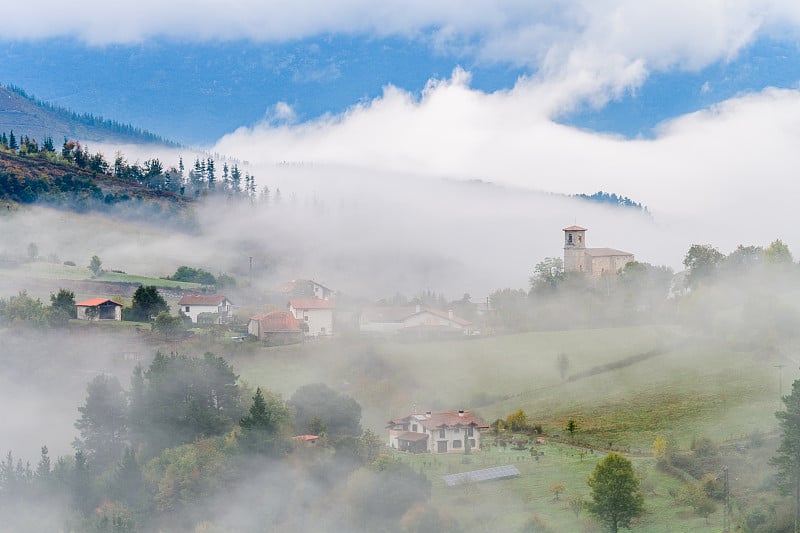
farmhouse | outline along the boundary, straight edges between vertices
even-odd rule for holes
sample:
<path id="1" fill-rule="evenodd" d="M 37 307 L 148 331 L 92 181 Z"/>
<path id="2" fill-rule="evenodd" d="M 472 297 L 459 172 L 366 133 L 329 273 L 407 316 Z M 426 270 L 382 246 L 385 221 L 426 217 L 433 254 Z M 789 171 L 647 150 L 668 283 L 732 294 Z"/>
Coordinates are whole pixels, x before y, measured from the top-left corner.
<path id="1" fill-rule="evenodd" d="M 278 345 L 298 343 L 302 341 L 303 332 L 301 328 L 301 321 L 297 319 L 288 311 L 271 311 L 273 312 L 259 314 L 250 318 L 248 325 L 248 334 L 268 343 Z"/>
<path id="2" fill-rule="evenodd" d="M 309 297 L 326 300 L 331 298 L 335 295 L 335 291 L 324 285 L 313 280 L 301 279 L 297 279 L 286 283 L 283 287 L 283 292 L 288 295 L 299 298 L 305 297 Z"/>
<path id="3" fill-rule="evenodd" d="M 418 305 L 417 306 L 375 307 L 364 309 L 359 320 L 359 328 L 362 333 L 371 333 L 394 334 L 407 337 L 416 336 L 425 336 L 468 335 L 472 333 L 471 322 L 455 315 L 452 310 L 445 311 Z"/>
<path id="4" fill-rule="evenodd" d="M 570 226 L 564 229 L 564 271 L 569 272 L 581 272 L 597 278 L 605 273 L 615 273 L 621 270 L 629 263 L 634 261 L 634 254 L 610 248 L 587 248 L 585 236 L 587 229 L 579 226 Z"/>
<path id="5" fill-rule="evenodd" d="M 122 318 L 122 304 L 106 298 L 93 298 L 76 304 L 77 318 L 81 320 L 115 320 L 120 321 Z"/>
<path id="6" fill-rule="evenodd" d="M 193 323 L 210 324 L 222 324 L 230 322 L 233 318 L 232 311 L 232 303 L 223 295 L 192 295 L 184 296 L 179 302 L 180 312 L 190 318 Z"/>
<path id="7" fill-rule="evenodd" d="M 289 300 L 288 304 L 289 312 L 297 319 L 306 324 L 305 328 L 301 327 L 304 331 L 305 335 L 309 337 L 328 337 L 333 335 L 334 331 L 333 316 L 335 308 L 334 301 L 315 298 L 296 298 Z"/>
<path id="8" fill-rule="evenodd" d="M 480 450 L 480 430 L 489 428 L 486 424 L 468 411 L 458 411 L 434 412 L 429 411 L 423 414 L 412 414 L 403 418 L 391 420 L 387 426 L 389 437 L 388 445 L 393 449 L 418 453 L 426 452 L 433 453 L 464 453 L 466 445 L 472 450 Z"/>

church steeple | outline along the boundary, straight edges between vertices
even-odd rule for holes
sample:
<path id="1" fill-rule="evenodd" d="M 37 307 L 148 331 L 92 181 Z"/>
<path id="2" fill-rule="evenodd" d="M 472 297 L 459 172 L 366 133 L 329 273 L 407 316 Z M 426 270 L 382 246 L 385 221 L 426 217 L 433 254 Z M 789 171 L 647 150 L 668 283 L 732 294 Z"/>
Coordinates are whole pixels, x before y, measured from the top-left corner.
<path id="1" fill-rule="evenodd" d="M 563 229 L 565 238 L 564 245 L 565 249 L 570 248 L 586 248 L 585 234 L 588 229 L 578 226 L 571 226 Z"/>

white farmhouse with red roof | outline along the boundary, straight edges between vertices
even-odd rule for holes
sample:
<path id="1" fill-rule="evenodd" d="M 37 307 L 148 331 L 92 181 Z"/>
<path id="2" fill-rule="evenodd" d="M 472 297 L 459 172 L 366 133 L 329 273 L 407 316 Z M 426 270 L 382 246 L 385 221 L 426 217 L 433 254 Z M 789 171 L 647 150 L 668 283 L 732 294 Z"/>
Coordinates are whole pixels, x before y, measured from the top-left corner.
<path id="1" fill-rule="evenodd" d="M 326 300 L 315 298 L 295 298 L 288 301 L 288 306 L 289 310 L 295 318 L 306 324 L 305 335 L 311 337 L 325 337 L 332 336 L 334 332 L 334 325 L 333 316 L 335 309 L 335 302 L 332 300 Z"/>
<path id="2" fill-rule="evenodd" d="M 122 318 L 122 304 L 106 298 L 99 297 L 76 303 L 77 318 L 81 320 L 115 320 L 120 321 Z"/>
<path id="3" fill-rule="evenodd" d="M 232 310 L 233 304 L 223 295 L 189 295 L 182 298 L 179 302 L 180 312 L 190 318 L 193 323 L 209 323 L 222 324 L 230 322 L 233 318 Z M 206 314 L 204 317 L 200 317 L 201 314 Z"/>
<path id="4" fill-rule="evenodd" d="M 467 445 L 474 451 L 480 450 L 480 430 L 489 428 L 483 421 L 468 411 L 430 412 L 415 414 L 389 421 L 387 427 L 389 435 L 388 445 L 394 449 L 418 453 L 422 452 L 437 453 L 464 453 Z"/>

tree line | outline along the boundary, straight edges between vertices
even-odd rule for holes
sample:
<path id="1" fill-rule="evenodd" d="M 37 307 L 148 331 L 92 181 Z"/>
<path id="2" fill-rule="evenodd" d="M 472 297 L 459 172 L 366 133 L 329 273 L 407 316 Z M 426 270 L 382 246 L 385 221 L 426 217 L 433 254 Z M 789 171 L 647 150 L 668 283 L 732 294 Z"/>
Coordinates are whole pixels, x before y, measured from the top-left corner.
<path id="1" fill-rule="evenodd" d="M 127 390 L 114 375 L 99 374 L 87 384 L 85 400 L 78 408 L 74 454 L 51 459 L 47 446 L 42 446 L 36 466 L 15 458 L 10 450 L 0 464 L 0 511 L 11 530 L 64 530 L 95 532 L 186 530 L 237 527 L 237 520 L 252 520 L 251 530 L 264 523 L 303 530 L 313 526 L 302 522 L 309 513 L 325 518 L 330 527 L 353 531 L 398 530 L 407 513 L 429 513 L 430 480 L 403 463 L 381 454 L 382 439 L 360 427 L 361 407 L 355 400 L 320 383 L 300 386 L 288 401 L 260 386 L 253 390 L 240 382 L 230 363 L 209 352 L 200 357 L 157 352 L 148 367 L 135 367 Z M 291 436 L 313 432 L 319 441 L 312 446 Z M 49 509 L 45 514 L 31 511 L 42 507 Z M 346 507 L 347 513 L 334 511 Z"/>

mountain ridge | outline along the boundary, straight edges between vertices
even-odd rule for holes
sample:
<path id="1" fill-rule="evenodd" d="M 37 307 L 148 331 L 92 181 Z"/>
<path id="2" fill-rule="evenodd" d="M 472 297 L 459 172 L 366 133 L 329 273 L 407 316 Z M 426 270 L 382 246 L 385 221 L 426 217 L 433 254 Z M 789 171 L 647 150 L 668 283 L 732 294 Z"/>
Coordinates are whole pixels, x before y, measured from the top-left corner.
<path id="1" fill-rule="evenodd" d="M 149 131 L 127 124 L 86 113 L 80 114 L 69 109 L 39 100 L 28 94 L 22 89 L 13 85 L 0 85 L 0 131 L 13 131 L 26 134 L 40 141 L 49 136 L 58 141 L 62 138 L 84 142 L 118 142 L 136 144 L 154 144 L 175 147 L 179 145 Z"/>

